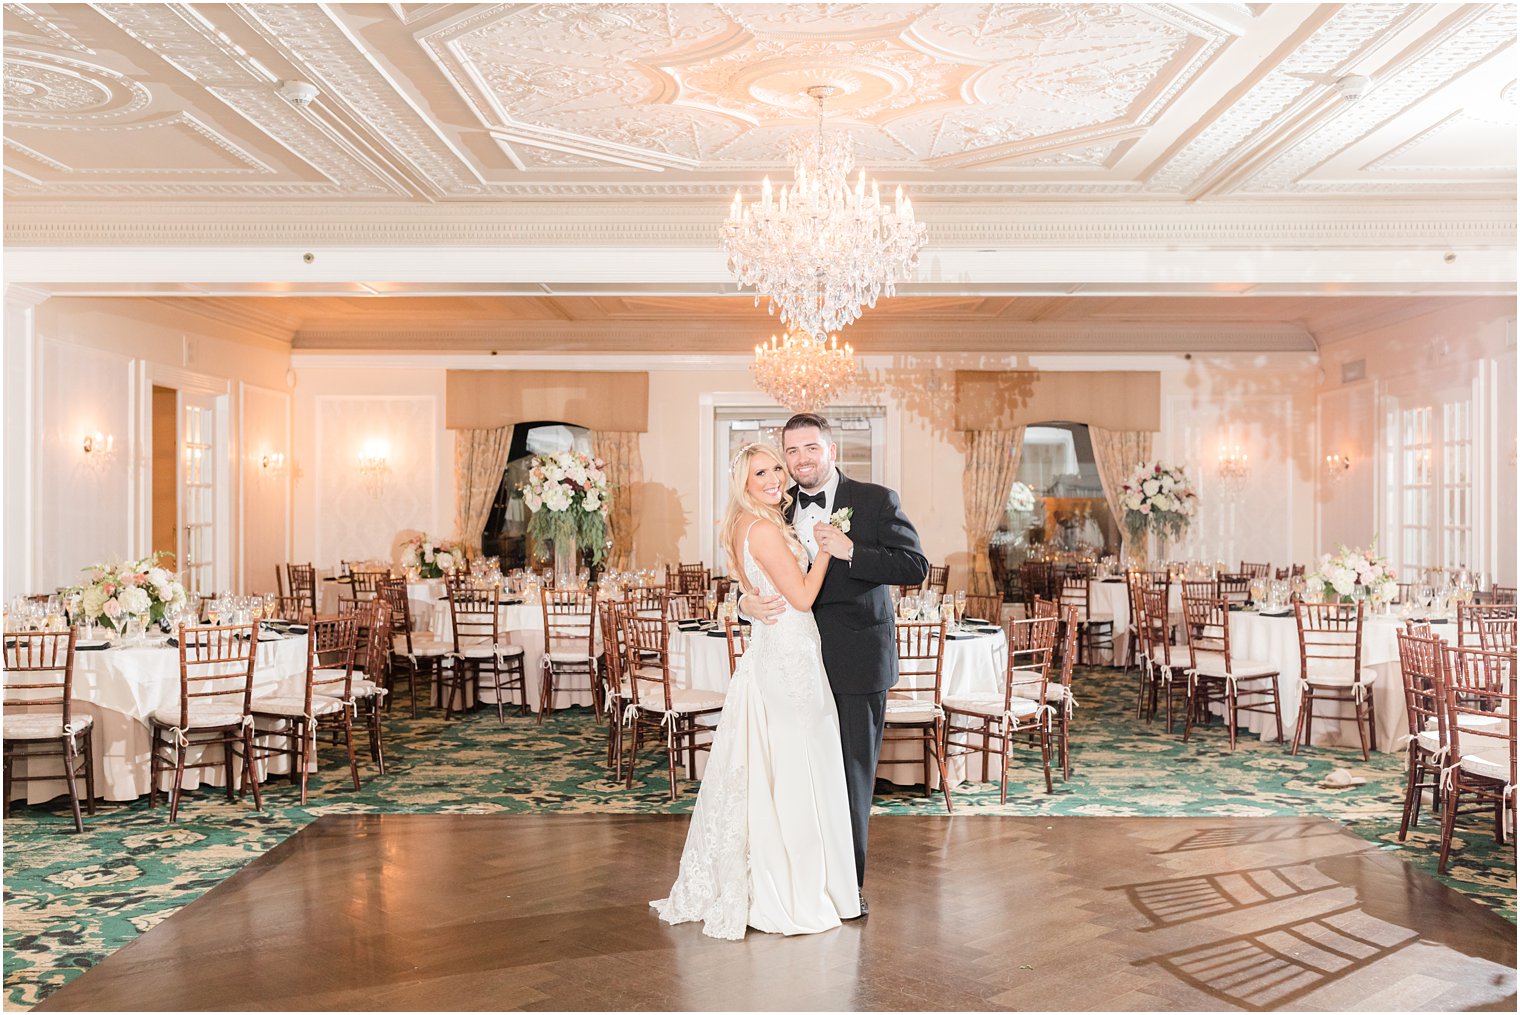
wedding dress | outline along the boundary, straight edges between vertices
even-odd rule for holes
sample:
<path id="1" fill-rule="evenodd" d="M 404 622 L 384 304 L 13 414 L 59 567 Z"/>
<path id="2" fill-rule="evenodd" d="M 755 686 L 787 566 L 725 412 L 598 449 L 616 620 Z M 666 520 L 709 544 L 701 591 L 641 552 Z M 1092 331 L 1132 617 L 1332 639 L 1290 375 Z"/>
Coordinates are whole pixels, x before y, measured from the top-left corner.
<path id="1" fill-rule="evenodd" d="M 731 679 L 696 802 L 675 883 L 668 898 L 650 903 L 671 924 L 702 920 L 706 935 L 726 939 L 742 939 L 746 926 L 786 935 L 822 932 L 860 914 L 837 714 L 821 655 L 819 634 L 812 613 L 788 607 L 774 625 L 754 624 L 749 644 Z M 774 585 L 750 553 L 747 531 L 743 542 L 743 569 L 751 587 L 762 594 L 777 595 Z"/>

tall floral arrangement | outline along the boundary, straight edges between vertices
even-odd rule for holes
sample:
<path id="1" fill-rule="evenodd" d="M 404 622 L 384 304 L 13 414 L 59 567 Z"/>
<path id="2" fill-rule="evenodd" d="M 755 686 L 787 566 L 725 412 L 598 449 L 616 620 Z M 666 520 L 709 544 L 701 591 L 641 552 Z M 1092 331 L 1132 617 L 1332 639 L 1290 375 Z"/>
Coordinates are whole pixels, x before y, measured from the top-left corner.
<path id="1" fill-rule="evenodd" d="M 1036 499 L 1032 488 L 1021 481 L 1015 481 L 1011 486 L 1005 509 L 1008 513 L 1027 513 L 1034 509 Z"/>
<path id="2" fill-rule="evenodd" d="M 1119 500 L 1124 514 L 1123 521 L 1130 534 L 1138 540 L 1149 531 L 1163 538 L 1178 538 L 1186 532 L 1197 511 L 1197 497 L 1183 467 L 1169 467 L 1157 461 L 1139 466 L 1125 482 Z"/>
<path id="3" fill-rule="evenodd" d="M 185 605 L 186 594 L 182 584 L 170 571 L 158 565 L 160 558 L 174 556 L 164 550 L 135 561 L 98 564 L 85 569 L 89 580 L 68 590 L 71 608 L 86 620 L 95 621 L 117 631 L 124 630 L 129 620 L 138 619 L 146 625 L 158 623 Z"/>
<path id="4" fill-rule="evenodd" d="M 1336 553 L 1322 555 L 1315 572 L 1305 577 L 1306 589 L 1318 588 L 1325 599 L 1331 601 L 1353 602 L 1365 600 L 1381 603 L 1391 602 L 1397 594 L 1397 576 L 1384 557 L 1378 556 L 1375 543 L 1367 549 L 1358 548 L 1349 550 L 1343 545 L 1338 546 Z"/>
<path id="5" fill-rule="evenodd" d="M 425 534 L 421 534 L 402 543 L 401 562 L 404 568 L 415 568 L 422 578 L 439 578 L 453 571 L 464 562 L 464 552 L 460 543 L 453 541 L 435 540 Z"/>
<path id="6" fill-rule="evenodd" d="M 535 456 L 530 463 L 527 480 L 521 487 L 525 503 L 532 513 L 527 530 L 535 540 L 559 545 L 571 540 L 591 549 L 594 563 L 600 564 L 604 555 L 610 495 L 603 461 L 570 449 L 556 454 Z"/>

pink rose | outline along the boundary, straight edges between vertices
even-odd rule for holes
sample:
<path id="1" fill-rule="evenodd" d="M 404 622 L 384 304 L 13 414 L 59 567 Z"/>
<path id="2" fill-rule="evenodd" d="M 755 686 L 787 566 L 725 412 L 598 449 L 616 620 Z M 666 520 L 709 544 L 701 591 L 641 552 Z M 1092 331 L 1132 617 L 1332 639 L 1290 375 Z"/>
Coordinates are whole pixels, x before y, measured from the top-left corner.
<path id="1" fill-rule="evenodd" d="M 103 611 L 107 616 L 113 620 L 119 617 L 122 611 L 121 603 L 114 599 L 110 599 L 103 605 Z"/>
<path id="2" fill-rule="evenodd" d="M 104 593 L 108 596 L 114 595 L 117 586 L 111 582 L 107 582 L 103 587 Z"/>

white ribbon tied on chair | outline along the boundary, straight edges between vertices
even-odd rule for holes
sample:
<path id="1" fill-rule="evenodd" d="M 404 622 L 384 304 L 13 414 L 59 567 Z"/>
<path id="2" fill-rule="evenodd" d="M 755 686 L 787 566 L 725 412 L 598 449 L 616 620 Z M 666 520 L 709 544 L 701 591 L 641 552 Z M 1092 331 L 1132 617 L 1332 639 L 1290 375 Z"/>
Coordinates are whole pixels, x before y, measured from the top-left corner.
<path id="1" fill-rule="evenodd" d="M 1036 725 L 1042 725 L 1049 732 L 1056 708 L 1046 703 L 1038 706 L 1035 713 L 1036 719 Z M 1004 713 L 1005 720 L 1009 725 L 1009 733 L 1016 733 L 1022 728 L 1018 717 L 1011 709 Z"/>

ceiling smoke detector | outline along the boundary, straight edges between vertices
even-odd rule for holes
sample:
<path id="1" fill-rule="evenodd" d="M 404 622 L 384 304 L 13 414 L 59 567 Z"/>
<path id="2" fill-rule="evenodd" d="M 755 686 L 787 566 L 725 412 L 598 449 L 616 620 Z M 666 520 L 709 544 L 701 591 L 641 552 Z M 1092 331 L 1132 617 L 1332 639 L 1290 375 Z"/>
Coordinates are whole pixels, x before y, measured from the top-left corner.
<path id="1" fill-rule="evenodd" d="M 1371 79 L 1363 75 L 1349 75 L 1338 79 L 1335 83 L 1338 93 L 1342 99 L 1348 102 L 1355 102 L 1364 97 L 1372 85 Z"/>
<path id="2" fill-rule="evenodd" d="M 300 80 L 281 81 L 277 92 L 292 104 L 302 108 L 308 107 L 320 94 L 319 89 L 308 82 Z"/>

